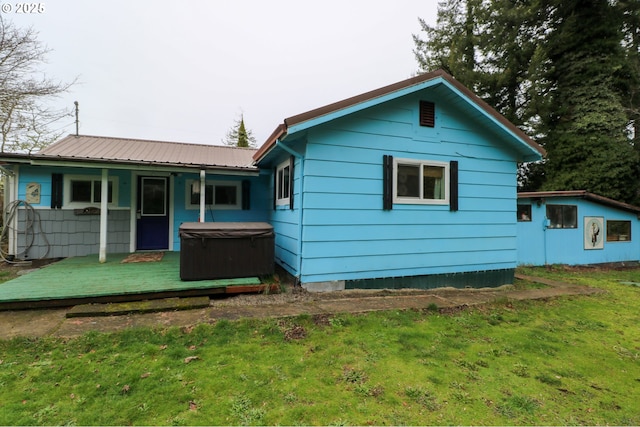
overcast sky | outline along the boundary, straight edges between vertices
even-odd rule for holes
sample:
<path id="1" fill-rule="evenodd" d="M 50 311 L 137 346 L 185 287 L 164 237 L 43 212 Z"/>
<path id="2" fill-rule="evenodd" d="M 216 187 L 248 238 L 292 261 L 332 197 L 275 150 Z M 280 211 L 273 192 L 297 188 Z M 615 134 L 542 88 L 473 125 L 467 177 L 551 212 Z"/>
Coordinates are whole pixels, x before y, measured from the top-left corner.
<path id="1" fill-rule="evenodd" d="M 413 52 L 412 34 L 420 33 L 418 17 L 435 24 L 437 7 L 436 0 L 324 0 L 320 2 L 285 0 L 184 1 L 148 0 L 127 1 L 43 0 L 44 13 L 18 14 L 14 0 L 0 0 L 13 6 L 13 11 L 2 15 L 19 27 L 32 26 L 39 34 L 39 39 L 51 50 L 45 70 L 49 78 L 65 81 L 78 77 L 78 83 L 56 102 L 71 109 L 75 100 L 80 103 L 80 134 L 211 144 L 219 144 L 240 114 L 260 146 L 284 118 L 414 76 L 418 68 Z M 75 132 L 74 118 L 60 124 L 66 134 Z"/>

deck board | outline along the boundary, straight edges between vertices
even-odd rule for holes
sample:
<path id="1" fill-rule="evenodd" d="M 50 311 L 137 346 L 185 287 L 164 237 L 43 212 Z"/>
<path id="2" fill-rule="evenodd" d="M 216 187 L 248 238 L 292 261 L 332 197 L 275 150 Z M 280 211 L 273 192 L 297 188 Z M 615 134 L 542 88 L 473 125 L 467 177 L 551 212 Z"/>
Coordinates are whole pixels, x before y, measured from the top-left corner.
<path id="1" fill-rule="evenodd" d="M 23 303 L 60 300 L 103 299 L 112 296 L 122 299 L 129 296 L 160 294 L 178 294 L 182 292 L 186 294 L 225 293 L 227 287 L 259 285 L 261 281 L 255 277 L 196 281 L 180 281 L 178 252 L 167 252 L 161 261 L 132 263 L 120 263 L 129 254 L 110 254 L 106 263 L 99 263 L 97 255 L 68 258 L 36 270 L 0 285 L 0 305 L 17 302 Z"/>

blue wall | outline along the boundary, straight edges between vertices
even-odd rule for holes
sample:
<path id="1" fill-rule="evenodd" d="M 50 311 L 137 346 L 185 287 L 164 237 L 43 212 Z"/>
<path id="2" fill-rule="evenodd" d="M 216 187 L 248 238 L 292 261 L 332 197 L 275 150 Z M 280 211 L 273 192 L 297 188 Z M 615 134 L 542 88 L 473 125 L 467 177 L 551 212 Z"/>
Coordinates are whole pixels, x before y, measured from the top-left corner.
<path id="1" fill-rule="evenodd" d="M 246 179 L 251 182 L 250 197 L 250 210 L 234 209 L 207 209 L 205 222 L 225 222 L 236 221 L 241 222 L 268 221 L 271 208 L 271 200 L 269 186 L 270 176 L 264 174 L 260 176 L 241 176 L 207 175 L 207 181 L 230 181 L 241 182 Z M 50 209 L 51 203 L 51 179 L 52 173 L 61 173 L 65 175 L 77 175 L 101 177 L 101 170 L 88 168 L 63 168 L 30 166 L 22 165 L 19 170 L 18 199 L 25 200 L 26 196 L 26 187 L 28 183 L 39 183 L 41 187 L 41 194 L 40 203 L 32 205 L 37 209 Z M 186 202 L 187 180 L 199 180 L 199 173 L 180 173 L 173 176 L 173 212 L 174 216 L 173 229 L 173 250 L 180 250 L 179 228 L 182 223 L 199 221 L 199 209 L 190 208 Z M 131 211 L 132 182 L 132 170 L 109 170 L 109 177 L 118 177 L 118 205 L 112 209 Z M 69 224 L 70 232 L 73 232 L 73 226 Z"/>
<path id="2" fill-rule="evenodd" d="M 580 198 L 547 198 L 546 202 L 537 203 L 529 199 L 519 199 L 517 204 L 531 204 L 531 222 L 518 222 L 517 228 L 518 242 L 518 265 L 529 265 L 564 264 L 572 265 L 591 264 L 640 260 L 640 222 L 636 214 L 596 203 Z M 577 205 L 577 228 L 571 229 L 546 228 L 546 205 Z M 603 233 L 604 249 L 584 249 L 584 216 L 593 217 L 603 217 L 604 221 Z M 631 221 L 631 241 L 606 242 L 606 220 L 624 220 Z"/>
<path id="3" fill-rule="evenodd" d="M 304 153 L 302 263 L 300 278 L 303 283 L 480 271 L 515 268 L 517 263 L 516 238 L 516 165 L 514 153 L 500 146 L 485 129 L 461 114 L 445 100 L 423 98 L 412 95 L 355 113 L 346 117 L 309 129 L 306 135 L 306 148 L 292 143 L 292 148 Z M 459 163 L 459 211 L 451 212 L 448 206 L 395 204 L 390 212 L 382 209 L 382 161 L 385 154 L 400 158 L 449 162 L 456 159 Z M 280 243 L 290 242 L 289 248 L 296 250 L 294 239 L 297 213 L 276 211 L 271 221 L 285 223 L 291 228 L 286 237 L 280 235 L 285 226 L 277 227 Z M 418 102 L 421 98 L 436 103 L 436 128 L 418 126 Z M 279 256 L 284 258 L 285 251 L 283 245 L 276 248 Z M 296 252 L 286 255 L 295 261 Z M 296 194 L 297 202 L 299 207 L 300 195 Z M 301 187 L 297 181 L 296 192 Z"/>
<path id="4" fill-rule="evenodd" d="M 51 208 L 51 175 L 54 173 L 59 173 L 67 175 L 79 175 L 96 177 L 97 179 L 101 178 L 101 169 L 71 168 L 68 167 L 60 168 L 40 166 L 26 166 L 22 165 L 19 170 L 18 199 L 23 200 L 26 198 L 26 186 L 30 183 L 39 183 L 41 188 L 41 198 L 39 204 L 34 204 L 34 207 L 41 208 L 39 207 Z M 130 208 L 131 191 L 130 180 L 131 172 L 122 170 L 109 170 L 109 177 L 118 177 L 118 207 L 123 208 Z"/>
<path id="5" fill-rule="evenodd" d="M 206 181 L 227 181 L 240 182 L 247 179 L 251 183 L 250 198 L 250 210 L 234 209 L 211 209 L 207 207 L 205 214 L 205 222 L 267 222 L 269 218 L 269 208 L 271 201 L 268 190 L 270 177 L 264 175 L 259 177 L 211 175 L 207 175 Z M 184 222 L 198 222 L 200 213 L 199 208 L 188 208 L 187 203 L 187 183 L 191 180 L 199 180 L 199 174 L 182 173 L 177 175 L 174 179 L 174 250 L 179 251 L 180 247 L 179 227 Z"/>

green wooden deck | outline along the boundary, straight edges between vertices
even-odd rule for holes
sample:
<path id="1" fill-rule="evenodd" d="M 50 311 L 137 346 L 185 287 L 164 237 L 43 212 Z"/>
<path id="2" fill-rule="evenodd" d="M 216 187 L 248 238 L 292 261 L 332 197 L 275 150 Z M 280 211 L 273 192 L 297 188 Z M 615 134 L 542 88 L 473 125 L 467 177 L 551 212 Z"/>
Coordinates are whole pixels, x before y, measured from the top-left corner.
<path id="1" fill-rule="evenodd" d="M 261 283 L 257 277 L 232 279 L 189 281 L 180 280 L 180 252 L 166 252 L 161 261 L 132 263 L 121 263 L 128 254 L 109 254 L 106 263 L 100 264 L 97 255 L 92 256 L 68 258 L 0 284 L 0 309 L 30 308 L 71 305 L 89 302 L 117 302 L 161 297 L 205 295 L 224 293 L 230 288 L 239 287 L 234 292 L 243 287 L 255 287 Z"/>

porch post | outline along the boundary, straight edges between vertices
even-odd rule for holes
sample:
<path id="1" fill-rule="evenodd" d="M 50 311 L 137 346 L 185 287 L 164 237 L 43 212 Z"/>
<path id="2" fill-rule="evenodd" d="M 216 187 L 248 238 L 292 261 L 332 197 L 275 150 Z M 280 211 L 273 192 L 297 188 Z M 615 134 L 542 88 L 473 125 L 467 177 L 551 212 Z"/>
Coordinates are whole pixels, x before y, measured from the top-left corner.
<path id="1" fill-rule="evenodd" d="M 205 194 L 206 188 L 206 173 L 204 169 L 200 171 L 200 205 L 199 222 L 205 222 L 205 200 L 206 192 Z"/>
<path id="2" fill-rule="evenodd" d="M 101 190 L 100 222 L 100 232 L 99 255 L 99 263 L 106 263 L 107 231 L 108 207 L 108 169 L 102 169 Z"/>

